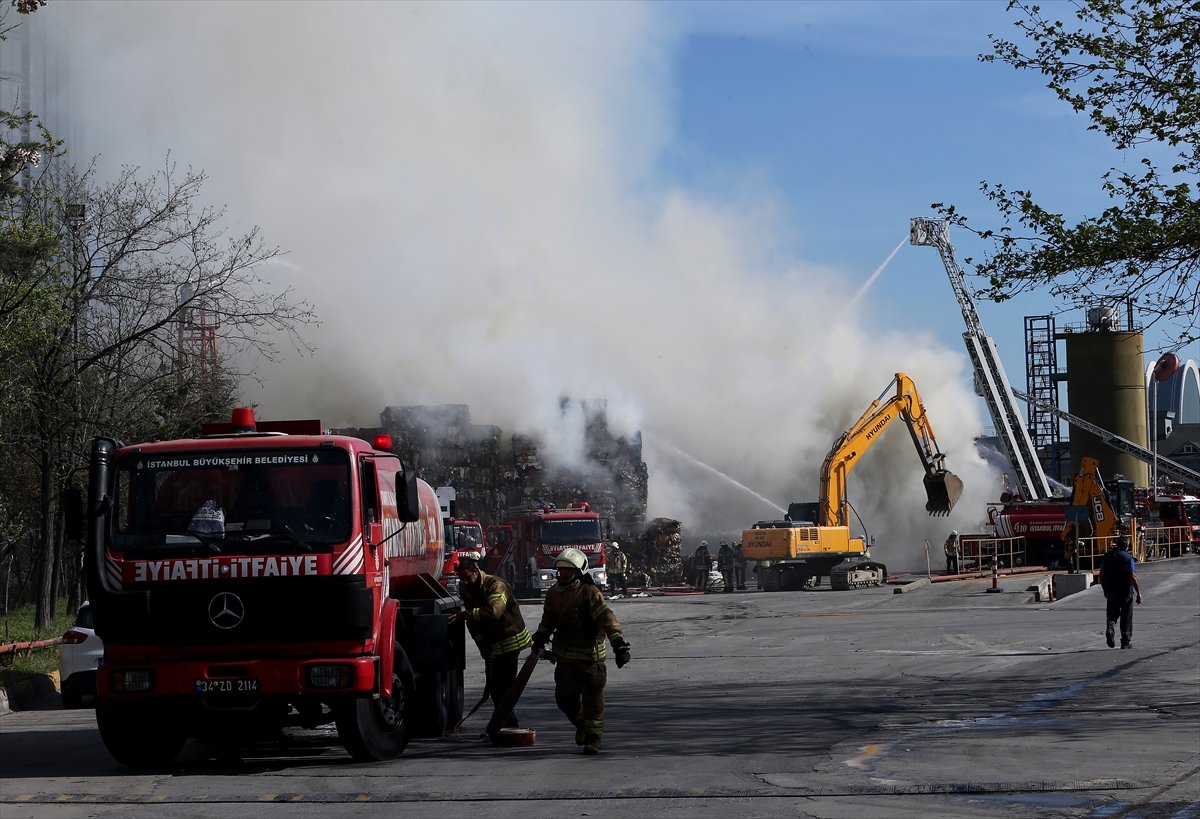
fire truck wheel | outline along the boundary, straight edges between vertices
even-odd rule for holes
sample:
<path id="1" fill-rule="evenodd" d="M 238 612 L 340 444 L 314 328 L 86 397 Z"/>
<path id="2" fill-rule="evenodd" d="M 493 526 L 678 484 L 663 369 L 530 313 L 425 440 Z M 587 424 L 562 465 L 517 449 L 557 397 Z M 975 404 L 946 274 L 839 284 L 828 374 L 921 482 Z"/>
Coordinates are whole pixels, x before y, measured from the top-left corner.
<path id="1" fill-rule="evenodd" d="M 178 722 L 167 710 L 152 705 L 116 704 L 98 700 L 96 704 L 97 725 L 104 745 L 116 760 L 130 768 L 150 768 L 166 766 L 175 758 L 184 745 L 185 737 L 175 726 Z"/>
<path id="2" fill-rule="evenodd" d="M 388 698 L 381 697 L 377 699 L 366 697 L 347 699 L 336 704 L 334 711 L 337 730 L 340 738 L 347 751 L 357 761 L 382 761 L 401 755 L 408 742 L 408 728 L 406 718 L 406 703 L 409 694 L 398 672 L 399 662 L 394 665 L 392 681 L 392 696 Z M 398 658 L 404 656 L 403 648 L 397 643 L 394 649 Z"/>
<path id="3" fill-rule="evenodd" d="M 447 672 L 430 672 L 419 676 L 416 681 L 414 697 L 407 704 L 409 711 L 408 717 L 411 735 L 419 737 L 442 737 L 454 723 L 449 722 L 449 712 Z"/>

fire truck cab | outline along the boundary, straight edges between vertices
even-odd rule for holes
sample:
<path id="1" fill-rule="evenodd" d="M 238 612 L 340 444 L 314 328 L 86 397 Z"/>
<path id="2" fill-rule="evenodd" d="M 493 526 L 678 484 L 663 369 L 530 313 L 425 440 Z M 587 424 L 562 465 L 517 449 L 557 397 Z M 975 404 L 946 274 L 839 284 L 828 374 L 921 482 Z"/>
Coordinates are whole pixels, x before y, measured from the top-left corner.
<path id="1" fill-rule="evenodd" d="M 97 438 L 92 447 L 86 508 L 67 510 L 71 528 L 86 536 L 85 566 L 96 631 L 105 644 L 104 664 L 98 672 L 96 717 L 101 738 L 114 758 L 131 767 L 168 765 L 188 738 L 205 737 L 226 745 L 275 736 L 285 727 L 333 724 L 349 755 L 362 762 L 399 756 L 411 736 L 441 736 L 462 714 L 465 636 L 461 624 L 449 625 L 446 614 L 462 605 L 440 582 L 445 537 L 433 489 L 404 467 L 383 436 L 374 442 L 324 433 L 319 421 L 256 422 L 251 408 L 237 408 L 230 423 L 207 425 L 197 437 L 127 445 L 112 438 Z"/>

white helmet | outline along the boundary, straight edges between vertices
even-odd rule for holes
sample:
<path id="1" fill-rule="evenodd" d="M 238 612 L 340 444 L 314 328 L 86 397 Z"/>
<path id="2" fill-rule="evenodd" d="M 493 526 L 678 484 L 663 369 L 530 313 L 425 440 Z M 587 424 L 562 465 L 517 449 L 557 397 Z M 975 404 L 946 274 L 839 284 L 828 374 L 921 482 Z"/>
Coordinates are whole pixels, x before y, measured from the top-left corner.
<path id="1" fill-rule="evenodd" d="M 700 546 L 706 548 L 708 545 L 707 541 L 702 540 Z"/>
<path id="2" fill-rule="evenodd" d="M 959 535 L 958 534 L 957 530 L 952 530 L 950 534 L 951 537 L 956 537 Z"/>
<path id="3" fill-rule="evenodd" d="M 575 568 L 582 572 L 586 571 L 588 565 L 586 556 L 579 550 L 573 547 L 568 547 L 561 552 L 557 557 L 554 564 L 555 568 Z"/>
<path id="4" fill-rule="evenodd" d="M 619 542 L 614 540 L 611 544 L 612 548 L 616 549 L 620 549 Z"/>

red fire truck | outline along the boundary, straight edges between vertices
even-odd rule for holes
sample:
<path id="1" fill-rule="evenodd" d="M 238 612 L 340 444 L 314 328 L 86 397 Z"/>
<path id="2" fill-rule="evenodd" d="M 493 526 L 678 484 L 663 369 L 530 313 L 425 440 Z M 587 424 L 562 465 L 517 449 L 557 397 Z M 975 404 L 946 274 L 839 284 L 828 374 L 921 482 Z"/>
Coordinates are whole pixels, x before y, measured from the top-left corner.
<path id="1" fill-rule="evenodd" d="M 170 763 L 189 737 L 201 737 L 226 746 L 277 735 L 284 727 L 334 724 L 344 748 L 358 761 L 384 760 L 401 754 L 411 736 L 441 735 L 461 717 L 465 634 L 444 615 L 462 604 L 442 586 L 443 529 L 434 490 L 403 467 L 383 435 L 374 442 L 322 433 L 320 421 L 256 422 L 251 408 L 238 408 L 229 424 L 207 425 L 197 438 L 130 445 L 102 437 L 92 448 L 86 508 L 68 514 L 86 533 L 86 574 L 96 630 L 105 643 L 105 661 L 97 676 L 97 722 L 103 743 L 117 760 L 133 768 Z"/>
<path id="2" fill-rule="evenodd" d="M 1164 551 L 1164 556 L 1172 556 L 1187 551 L 1194 553 L 1200 552 L 1200 498 L 1192 495 L 1160 493 L 1152 498 L 1152 509 L 1157 511 L 1157 525 L 1165 530 L 1163 534 L 1168 538 L 1172 548 Z"/>
<path id="3" fill-rule="evenodd" d="M 470 558 L 482 564 L 486 551 L 485 539 L 482 524 L 471 515 L 464 518 L 457 517 L 457 507 L 456 492 L 453 487 L 443 486 L 437 488 L 436 493 L 440 507 L 445 535 L 445 557 L 443 569 L 443 582 L 448 589 L 458 594 L 458 577 L 454 574 L 460 558 Z"/>
<path id="4" fill-rule="evenodd" d="M 485 560 L 485 570 L 505 578 L 520 597 L 530 597 L 544 594 L 558 579 L 553 560 L 567 547 L 575 547 L 586 555 L 593 580 L 602 588 L 607 588 L 606 545 L 609 538 L 607 522 L 589 508 L 589 504 L 580 502 L 559 509 L 551 504 L 507 510 L 501 524 L 487 527 L 488 554 Z"/>
<path id="5" fill-rule="evenodd" d="M 994 526 L 996 536 L 1002 538 L 1023 538 L 1025 555 L 1017 557 L 1017 562 L 1025 565 L 1069 566 L 1065 539 L 1068 521 L 1082 523 L 1089 508 L 1095 505 L 1096 499 L 1081 494 L 1075 501 L 1069 497 L 1029 501 L 1009 498 L 998 504 L 989 504 L 988 513 L 989 522 Z M 1129 532 L 1133 529 L 1135 508 L 1133 483 L 1123 478 L 1101 480 L 1096 472 L 1096 479 L 1105 494 L 1105 502 L 1116 518 L 1108 523 Z M 1085 531 L 1096 531 L 1094 524 Z"/>

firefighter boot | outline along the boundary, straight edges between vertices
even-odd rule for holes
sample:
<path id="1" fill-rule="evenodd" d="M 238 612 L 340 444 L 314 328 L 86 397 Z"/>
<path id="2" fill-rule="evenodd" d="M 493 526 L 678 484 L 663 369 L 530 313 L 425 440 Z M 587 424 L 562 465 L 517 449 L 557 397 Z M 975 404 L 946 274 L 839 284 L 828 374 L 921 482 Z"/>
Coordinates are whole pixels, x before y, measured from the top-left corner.
<path id="1" fill-rule="evenodd" d="M 584 745 L 586 737 L 587 736 L 584 728 L 581 723 L 576 723 L 577 730 L 575 736 L 575 744 L 580 746 Z"/>
<path id="2" fill-rule="evenodd" d="M 599 735 L 589 734 L 585 736 L 584 745 L 584 754 L 591 755 L 598 754 L 600 749 L 600 739 Z"/>

